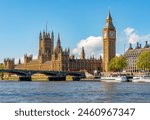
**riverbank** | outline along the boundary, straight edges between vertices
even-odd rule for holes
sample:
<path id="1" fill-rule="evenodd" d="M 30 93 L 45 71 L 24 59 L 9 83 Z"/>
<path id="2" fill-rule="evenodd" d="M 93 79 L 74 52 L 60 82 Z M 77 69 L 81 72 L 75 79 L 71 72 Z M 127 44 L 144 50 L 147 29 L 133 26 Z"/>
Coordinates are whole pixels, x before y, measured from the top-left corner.
<path id="1" fill-rule="evenodd" d="M 33 76 L 32 78 L 31 76 L 31 81 L 42 81 L 40 82 L 44 81 L 43 82 L 49 81 L 49 78 L 46 76 Z M 1 78 L 0 79 L 1 80 L 14 81 L 20 81 L 18 76 L 9 76 Z M 73 81 L 74 77 L 73 79 L 73 76 L 67 76 L 66 79 L 66 81 Z"/>

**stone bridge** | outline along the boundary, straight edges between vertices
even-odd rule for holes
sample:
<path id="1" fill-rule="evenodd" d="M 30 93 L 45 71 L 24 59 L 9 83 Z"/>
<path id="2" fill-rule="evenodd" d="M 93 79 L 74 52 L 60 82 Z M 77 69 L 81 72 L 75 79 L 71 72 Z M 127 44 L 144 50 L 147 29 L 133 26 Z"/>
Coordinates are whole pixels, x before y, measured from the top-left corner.
<path id="1" fill-rule="evenodd" d="M 82 72 L 65 71 L 51 71 L 35 70 L 23 70 L 11 69 L 13 70 L 7 69 L 9 70 L 5 69 L 0 69 L 0 73 L 6 73 L 17 74 L 15 75 L 19 76 L 19 80 L 22 81 L 32 81 L 31 77 L 33 76 L 31 75 L 38 74 L 43 74 L 47 76 L 48 76 L 49 81 L 64 81 L 66 80 L 66 76 L 68 75 L 73 76 L 73 80 L 80 80 L 80 79 L 85 77 L 85 74 Z"/>

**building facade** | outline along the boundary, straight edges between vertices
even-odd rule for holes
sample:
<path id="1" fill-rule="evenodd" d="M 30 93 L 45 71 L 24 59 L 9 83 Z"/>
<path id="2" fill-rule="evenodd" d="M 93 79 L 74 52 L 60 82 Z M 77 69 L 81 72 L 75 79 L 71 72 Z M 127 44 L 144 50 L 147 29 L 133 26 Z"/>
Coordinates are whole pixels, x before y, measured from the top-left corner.
<path id="1" fill-rule="evenodd" d="M 15 63 L 14 61 L 16 60 L 8 58 L 6 59 L 4 59 L 4 68 L 7 69 L 14 69 Z"/>
<path id="2" fill-rule="evenodd" d="M 137 59 L 139 55 L 143 52 L 148 51 L 150 51 L 150 46 L 146 40 L 145 45 L 143 48 L 140 46 L 142 45 L 137 42 L 137 44 L 135 48 L 133 49 L 132 45 L 131 43 L 128 49 L 124 55 L 126 58 L 128 62 L 128 64 L 125 70 L 125 71 L 129 72 L 133 72 L 131 73 L 141 71 L 137 68 L 136 63 Z"/>
<path id="3" fill-rule="evenodd" d="M 102 37 L 103 35 L 103 56 L 104 54 L 103 61 L 103 70 L 104 72 L 108 72 L 108 66 L 111 59 L 116 56 L 116 30 L 113 24 L 111 15 L 110 14 L 110 10 L 109 12 L 106 20 L 106 24 L 103 30 Z"/>
<path id="4" fill-rule="evenodd" d="M 102 58 L 100 57 L 97 59 L 93 57 L 92 57 L 89 59 L 86 58 L 84 47 L 82 47 L 80 58 L 75 58 L 74 55 L 70 55 L 70 49 L 68 48 L 64 50 L 63 49 L 61 45 L 60 37 L 59 33 L 58 36 L 56 46 L 54 49 L 54 35 L 53 31 L 50 35 L 50 33 L 46 31 L 45 33 L 45 30 L 42 34 L 40 31 L 39 38 L 39 46 L 38 55 L 38 59 L 33 59 L 33 57 L 34 56 L 25 54 L 24 57 L 24 63 L 21 64 L 20 59 L 17 65 L 14 64 L 14 59 L 5 59 L 4 62 L 5 69 L 12 69 L 31 70 L 41 70 L 60 71 L 78 71 L 85 70 L 90 73 L 93 73 L 94 70 L 101 70 L 102 72 Z"/>

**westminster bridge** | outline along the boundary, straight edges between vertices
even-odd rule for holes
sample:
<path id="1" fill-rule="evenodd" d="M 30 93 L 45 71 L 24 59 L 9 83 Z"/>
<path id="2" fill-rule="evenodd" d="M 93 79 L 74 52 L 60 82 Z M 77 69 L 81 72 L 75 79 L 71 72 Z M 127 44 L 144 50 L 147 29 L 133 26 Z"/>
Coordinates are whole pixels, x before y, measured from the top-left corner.
<path id="1" fill-rule="evenodd" d="M 69 71 L 51 71 L 35 70 L 26 70 L 10 69 L 0 69 L 0 73 L 4 73 L 17 74 L 15 75 L 19 76 L 19 80 L 22 81 L 32 81 L 32 76 L 36 74 L 42 74 L 47 76 L 49 81 L 64 81 L 66 80 L 66 76 L 70 75 L 71 76 L 73 77 L 73 80 L 80 80 L 81 78 L 85 78 L 85 74 L 83 72 Z M 2 78 L 3 80 L 3 76 L 1 76 Z"/>

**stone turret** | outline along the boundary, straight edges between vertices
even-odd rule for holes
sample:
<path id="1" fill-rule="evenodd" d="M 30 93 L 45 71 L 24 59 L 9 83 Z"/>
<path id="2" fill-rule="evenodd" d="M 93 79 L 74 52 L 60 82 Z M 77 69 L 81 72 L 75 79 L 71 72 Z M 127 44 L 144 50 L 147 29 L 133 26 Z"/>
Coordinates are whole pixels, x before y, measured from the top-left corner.
<path id="1" fill-rule="evenodd" d="M 85 54 L 84 47 L 82 47 L 81 56 L 80 54 L 80 59 L 85 59 Z"/>
<path id="2" fill-rule="evenodd" d="M 38 59 L 41 59 L 38 61 L 42 61 L 40 60 L 45 61 L 50 61 L 52 58 L 53 49 L 54 45 L 54 34 L 52 31 L 51 35 L 47 30 L 47 24 L 46 27 L 46 33 L 44 29 L 43 33 L 40 32 L 39 39 L 39 48 Z"/>
<path id="3" fill-rule="evenodd" d="M 26 64 L 30 62 L 31 60 L 32 62 L 33 56 L 32 54 L 28 56 L 26 53 L 24 56 L 24 64 Z"/>
<path id="4" fill-rule="evenodd" d="M 18 62 L 19 66 L 21 64 L 21 60 L 19 58 Z"/>
<path id="5" fill-rule="evenodd" d="M 4 59 L 4 69 L 14 69 L 15 65 L 14 61 L 15 61 L 14 57 L 13 59 L 7 58 L 8 59 Z"/>
<path id="6" fill-rule="evenodd" d="M 57 54 L 62 52 L 62 49 L 60 39 L 60 35 L 58 33 L 58 38 L 56 48 L 55 49 L 55 53 L 57 53 Z"/>

